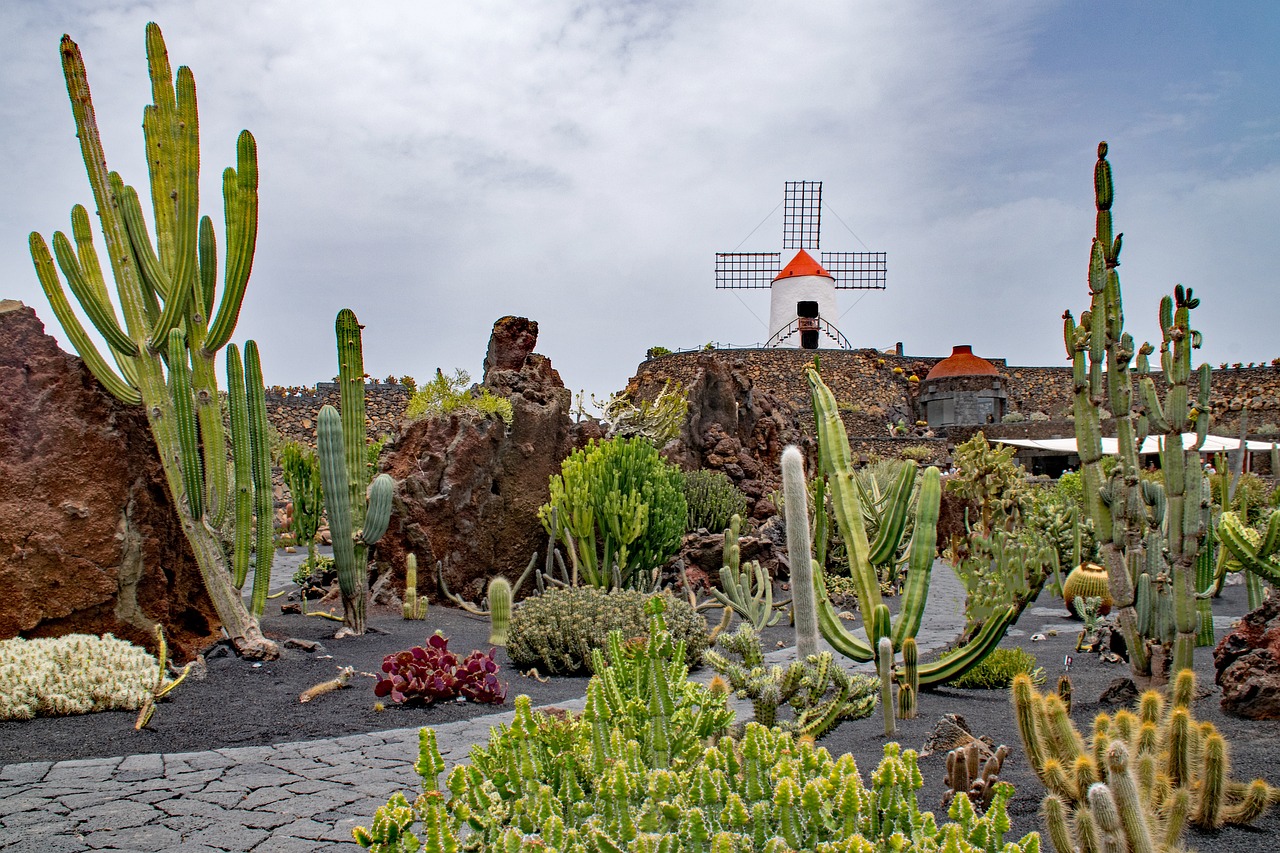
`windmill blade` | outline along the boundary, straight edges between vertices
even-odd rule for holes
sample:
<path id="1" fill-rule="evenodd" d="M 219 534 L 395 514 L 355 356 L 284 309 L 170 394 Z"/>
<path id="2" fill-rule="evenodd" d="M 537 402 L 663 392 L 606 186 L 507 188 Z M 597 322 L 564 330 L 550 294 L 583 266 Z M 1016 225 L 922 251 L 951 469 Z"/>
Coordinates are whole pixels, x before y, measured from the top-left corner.
<path id="1" fill-rule="evenodd" d="M 768 289 L 780 270 L 780 253 L 716 253 L 716 289 Z"/>
<path id="2" fill-rule="evenodd" d="M 822 181 L 789 181 L 785 183 L 784 208 L 784 226 L 783 249 L 818 249 L 820 240 Z"/>
<path id="3" fill-rule="evenodd" d="M 883 290 L 886 286 L 886 252 L 822 252 L 820 263 L 834 278 L 836 290 Z"/>

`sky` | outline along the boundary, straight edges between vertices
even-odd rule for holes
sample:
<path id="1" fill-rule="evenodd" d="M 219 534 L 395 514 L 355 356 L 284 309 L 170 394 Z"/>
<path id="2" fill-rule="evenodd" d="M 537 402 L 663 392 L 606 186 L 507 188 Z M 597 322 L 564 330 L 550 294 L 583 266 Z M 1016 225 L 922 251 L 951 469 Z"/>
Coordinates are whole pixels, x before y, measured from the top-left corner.
<path id="1" fill-rule="evenodd" d="M 1198 361 L 1247 363 L 1280 357 L 1280 5 L 1273 2 L 914 2 L 706 0 L 482 0 L 439 2 L 9 0 L 0 6 L 0 297 L 25 301 L 67 346 L 32 270 L 27 234 L 68 229 L 72 204 L 92 204 L 60 69 L 58 39 L 68 32 L 83 50 L 109 165 L 140 188 L 147 182 L 140 122 L 148 97 L 144 24 L 159 22 L 174 66 L 190 65 L 197 81 L 202 141 L 201 210 L 221 224 L 220 169 L 234 162 L 236 134 L 249 127 L 259 149 L 260 217 L 256 259 L 234 340 L 257 339 L 268 384 L 309 385 L 337 374 L 333 319 L 346 306 L 363 322 L 366 371 L 377 378 L 465 368 L 477 380 L 493 320 L 510 313 L 539 321 L 539 343 L 570 389 L 603 395 L 622 389 L 651 346 L 749 345 L 767 338 L 768 292 L 715 289 L 715 252 L 781 250 L 783 183 L 823 180 L 823 251 L 887 251 L 887 289 L 842 293 L 838 327 L 856 347 L 904 347 L 908 355 L 946 355 L 956 343 L 1017 365 L 1065 364 L 1061 312 L 1087 307 L 1087 257 L 1094 226 L 1092 172 L 1099 140 L 1111 145 L 1127 327 L 1139 341 L 1158 338 L 1157 302 L 1179 282 L 1202 298 L 1192 322 L 1205 335 Z"/>

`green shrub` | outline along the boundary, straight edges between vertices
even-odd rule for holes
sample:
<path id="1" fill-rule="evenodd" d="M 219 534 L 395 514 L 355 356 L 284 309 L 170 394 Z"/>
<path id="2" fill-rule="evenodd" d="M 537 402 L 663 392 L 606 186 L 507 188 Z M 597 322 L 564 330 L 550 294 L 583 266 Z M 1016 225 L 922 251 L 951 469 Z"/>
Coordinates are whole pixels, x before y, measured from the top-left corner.
<path id="1" fill-rule="evenodd" d="M 72 634 L 57 638 L 25 639 L 21 637 L 0 641 L 0 720 L 30 719 L 36 716 L 64 716 L 111 710 L 137 710 L 157 688 L 159 665 L 155 657 L 142 648 L 108 634 L 101 637 L 83 634 Z"/>
<path id="2" fill-rule="evenodd" d="M 1045 672 L 1037 663 L 1036 657 L 1020 648 L 996 648 L 981 663 L 956 680 L 949 682 L 948 686 L 964 689 L 1005 689 L 1011 686 L 1015 676 L 1022 674 L 1028 675 L 1034 684 L 1042 684 L 1045 680 Z"/>
<path id="3" fill-rule="evenodd" d="M 550 501 L 538 510 L 545 531 L 562 541 L 578 577 L 589 586 L 639 588 L 649 592 L 653 587 L 653 571 L 679 549 L 688 516 L 681 471 L 663 460 L 653 445 L 641 438 L 617 438 L 590 442 L 587 447 L 575 451 L 561 464 L 561 474 L 550 476 Z"/>
<path id="4" fill-rule="evenodd" d="M 733 515 L 746 516 L 748 508 L 747 498 L 722 471 L 696 470 L 684 474 L 684 493 L 688 509 L 686 530 L 693 532 L 701 528 L 717 534 L 728 528 Z"/>
<path id="5" fill-rule="evenodd" d="M 1025 421 L 1026 419 L 1024 415 L 1018 412 L 1009 412 L 1002 417 L 1001 422 L 1007 424 L 1020 423 Z"/>
<path id="6" fill-rule="evenodd" d="M 469 389 L 470 375 L 458 368 L 451 377 L 437 369 L 435 378 L 412 393 L 404 416 L 411 421 L 428 416 L 446 416 L 456 413 L 480 417 L 497 416 L 509 427 L 513 421 L 513 409 L 510 400 L 494 395 L 486 388 L 481 388 L 477 394 Z"/>
<path id="7" fill-rule="evenodd" d="M 593 402 L 601 408 L 601 418 L 607 426 L 609 437 L 641 437 L 658 449 L 679 435 L 684 424 L 688 410 L 688 400 L 681 387 L 668 382 L 653 400 L 643 399 L 636 401 L 630 393 L 613 394 L 602 403 L 593 397 Z"/>
<path id="8" fill-rule="evenodd" d="M 646 634 L 648 620 L 644 608 L 649 596 L 633 590 L 606 591 L 593 587 L 551 588 L 541 595 L 525 599 L 512 615 L 506 653 L 521 670 L 536 666 L 540 673 L 550 675 L 583 673 L 590 670 L 592 650 L 605 648 L 609 631 L 620 630 L 625 640 Z M 707 645 L 706 620 L 684 600 L 665 592 L 659 594 L 664 602 L 666 623 L 674 638 L 685 642 L 687 664 L 697 665 Z"/>
<path id="9" fill-rule="evenodd" d="M 908 459 L 921 463 L 931 460 L 935 454 L 935 449 L 928 445 L 920 444 L 918 445 L 910 445 L 902 448 L 897 452 L 901 458 Z"/>

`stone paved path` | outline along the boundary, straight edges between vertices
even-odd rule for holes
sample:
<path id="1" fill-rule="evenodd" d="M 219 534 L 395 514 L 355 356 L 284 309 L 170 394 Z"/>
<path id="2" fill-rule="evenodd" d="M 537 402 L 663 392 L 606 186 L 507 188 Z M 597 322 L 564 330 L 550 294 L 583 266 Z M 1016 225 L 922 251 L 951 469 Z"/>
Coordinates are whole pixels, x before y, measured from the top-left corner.
<path id="1" fill-rule="evenodd" d="M 373 812 L 398 790 L 416 797 L 419 780 L 412 767 L 417 755 L 418 729 L 412 728 L 315 741 L 178 754 L 0 765 L 0 850 L 4 853 L 126 853 L 231 853 L 237 851 L 296 853 L 361 849 L 350 839 L 353 826 L 370 824 Z M 937 563 L 919 639 L 922 652 L 952 641 L 963 620 L 963 588 L 947 566 Z M 466 758 L 472 744 L 488 741 L 490 727 L 511 720 L 511 712 L 436 726 L 439 746 L 449 768 Z M 580 709 L 584 700 L 557 704 L 557 708 Z M 785 660 L 791 649 L 766 655 L 773 661 Z M 738 716 L 750 718 L 750 704 L 743 702 Z"/>

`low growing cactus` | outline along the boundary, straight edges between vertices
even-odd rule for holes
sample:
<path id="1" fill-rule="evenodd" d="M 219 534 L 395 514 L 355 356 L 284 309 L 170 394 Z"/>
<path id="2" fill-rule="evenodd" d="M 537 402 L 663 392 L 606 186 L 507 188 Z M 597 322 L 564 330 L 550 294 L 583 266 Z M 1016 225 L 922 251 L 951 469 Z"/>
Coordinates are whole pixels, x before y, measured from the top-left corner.
<path id="1" fill-rule="evenodd" d="M 494 661 L 492 650 L 487 654 L 476 650 L 460 661 L 448 648 L 448 640 L 442 633 L 437 632 L 427 640 L 426 645 L 386 656 L 381 667 L 384 674 L 374 686 L 375 695 L 381 698 L 388 696 L 397 703 L 424 704 L 461 697 L 478 703 L 499 704 L 505 701 L 507 687 L 497 680 L 498 664 Z"/>

